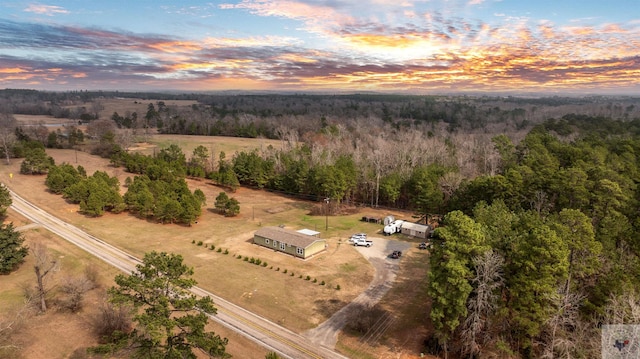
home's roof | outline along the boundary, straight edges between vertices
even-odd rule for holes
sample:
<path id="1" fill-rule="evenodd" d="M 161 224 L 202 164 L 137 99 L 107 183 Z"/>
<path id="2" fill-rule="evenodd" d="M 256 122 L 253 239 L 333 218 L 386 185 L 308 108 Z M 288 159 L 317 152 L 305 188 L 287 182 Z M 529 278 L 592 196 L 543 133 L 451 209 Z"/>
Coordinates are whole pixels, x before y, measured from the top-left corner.
<path id="1" fill-rule="evenodd" d="M 254 234 L 269 239 L 275 240 L 301 248 L 305 248 L 317 241 L 325 241 L 321 239 L 294 231 L 283 228 L 277 227 L 265 227 L 258 229 Z"/>
<path id="2" fill-rule="evenodd" d="M 411 222 L 406 222 L 402 223 L 402 229 L 406 229 L 420 231 L 425 231 L 425 232 L 431 228 L 427 225 L 420 224 Z"/>

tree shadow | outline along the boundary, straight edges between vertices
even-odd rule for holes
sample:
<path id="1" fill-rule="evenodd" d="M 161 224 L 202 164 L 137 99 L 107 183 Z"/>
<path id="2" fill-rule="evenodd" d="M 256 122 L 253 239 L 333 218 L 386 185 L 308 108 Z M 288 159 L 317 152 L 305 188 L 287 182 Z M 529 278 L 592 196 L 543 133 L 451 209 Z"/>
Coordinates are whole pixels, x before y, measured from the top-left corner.
<path id="1" fill-rule="evenodd" d="M 315 306 L 320 314 L 328 318 L 330 317 L 343 307 L 349 303 L 338 299 L 330 299 L 328 300 L 318 300 L 314 301 Z"/>

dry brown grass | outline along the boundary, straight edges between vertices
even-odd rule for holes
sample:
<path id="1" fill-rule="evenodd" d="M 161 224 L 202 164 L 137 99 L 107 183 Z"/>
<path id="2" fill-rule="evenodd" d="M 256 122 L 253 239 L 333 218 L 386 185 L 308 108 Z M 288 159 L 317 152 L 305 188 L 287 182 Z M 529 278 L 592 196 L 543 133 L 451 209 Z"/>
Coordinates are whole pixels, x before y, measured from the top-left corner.
<path id="1" fill-rule="evenodd" d="M 36 227 L 23 232 L 28 246 L 36 242 L 45 243 L 53 257 L 60 261 L 60 270 L 48 278 L 48 286 L 54 294 L 65 276 L 79 275 L 87 265 L 95 265 L 99 269 L 98 288 L 85 293 L 83 309 L 76 313 L 58 310 L 54 304 L 46 314 L 36 314 L 35 310 L 27 311 L 23 323 L 10 337 L 11 343 L 17 347 L 17 351 L 4 353 L 7 357 L 40 358 L 68 358 L 75 350 L 97 344 L 96 338 L 92 334 L 92 318 L 95 313 L 94 309 L 104 296 L 104 289 L 113 283 L 112 279 L 117 273 L 115 269 L 97 260 L 85 252 L 47 231 Z M 35 287 L 36 277 L 33 270 L 34 260 L 33 255 L 28 255 L 24 264 L 7 276 L 2 277 L 2 290 L 0 294 L 0 321 L 11 318 L 26 306 L 24 292 L 24 287 Z M 9 210 L 8 222 L 13 222 L 15 226 L 19 227 L 27 222 L 20 216 Z"/>
<path id="2" fill-rule="evenodd" d="M 158 109 L 157 100 L 126 98 L 109 98 L 107 99 L 100 99 L 99 101 L 104 108 L 100 113 L 100 118 L 110 118 L 115 111 L 121 116 L 125 116 L 128 111 L 130 113 L 137 112 L 139 118 L 144 118 L 148 108 L 149 103 L 153 104 L 156 110 Z M 197 104 L 197 101 L 185 100 L 163 100 L 166 106 L 189 107 L 194 104 Z M 87 103 L 85 106 L 89 112 L 91 110 L 91 103 Z"/>
<path id="3" fill-rule="evenodd" d="M 88 218 L 77 213 L 77 205 L 66 203 L 61 197 L 48 193 L 44 185 L 44 177 L 18 175 L 20 160 L 14 160 L 11 165 L 0 164 L 0 179 L 21 195 L 60 217 L 140 257 L 150 249 L 183 254 L 186 263 L 194 267 L 199 285 L 229 300 L 298 332 L 314 327 L 357 296 L 369 283 L 374 270 L 345 240 L 353 232 L 376 233 L 381 226 L 357 221 L 364 215 L 382 217 L 391 213 L 398 218 L 409 218 L 410 213 L 392 213 L 368 209 L 337 217 L 329 217 L 329 231 L 324 231 L 325 217 L 310 215 L 317 203 L 299 201 L 261 191 L 242 189 L 228 195 L 239 199 L 242 214 L 234 218 L 226 218 L 205 209 L 197 224 L 190 227 L 152 223 L 125 213 L 117 215 L 108 214 L 98 219 Z M 38 325 L 30 327 L 21 338 L 28 343 L 41 331 L 54 333 L 49 339 L 51 343 L 39 343 L 47 337 L 37 339 L 25 352 L 27 358 L 62 357 L 94 342 L 96 338 L 82 337 L 76 342 L 73 332 L 85 330 L 83 326 L 94 314 L 88 307 L 80 314 L 48 313 Z M 304 261 L 251 244 L 252 233 L 261 226 L 284 224 L 293 229 L 308 228 L 323 231 L 321 236 L 328 239 L 329 249 L 317 257 Z M 188 159 L 196 146 L 206 146 L 216 157 L 223 150 L 229 159 L 235 151 L 271 146 L 278 147 L 282 144 L 274 140 L 200 136 L 156 135 L 132 149 L 151 154 L 172 144 L 180 145 Z M 64 162 L 85 167 L 89 174 L 101 169 L 117 176 L 122 184 L 129 175 L 121 168 L 110 167 L 107 160 L 72 150 L 47 150 L 59 164 Z M 411 357 L 393 350 L 398 344 L 413 341 L 424 333 L 420 321 L 405 318 L 401 320 L 404 328 L 392 329 L 396 338 L 376 350 L 376 356 Z M 3 288 L 0 292 L 0 317 L 13 304 L 20 303 L 23 294 L 14 286 L 33 275 L 31 266 L 27 263 L 7 281 L 3 278 Z M 223 327 L 211 324 L 216 332 L 230 338 L 229 352 L 243 358 L 264 358 L 265 349 Z M 410 300 L 418 309 L 419 288 L 411 283 L 411 276 L 425 275 L 420 267 L 399 275 L 400 285 L 409 287 L 387 297 L 383 303 L 388 309 Z M 115 110 L 122 116 L 128 111 L 144 116 L 149 100 L 119 99 L 102 101 L 104 107 L 100 117 L 108 119 Z M 31 230 L 27 236 L 47 236 L 60 253 L 66 253 L 67 261 L 76 261 L 76 266 L 97 261 L 64 241 L 40 230 Z M 192 189 L 201 188 L 209 201 L 207 208 L 212 208 L 215 196 L 223 190 L 206 181 L 188 180 Z M 16 116 L 21 122 L 61 123 L 59 119 L 42 116 Z M 268 263 L 267 267 L 256 266 L 237 258 L 238 255 L 258 258 Z M 69 343 L 62 343 L 58 351 L 37 350 L 55 345 L 55 340 L 69 336 Z M 9 212 L 9 220 L 18 226 L 29 222 Z M 352 347 L 353 338 L 341 336 L 342 348 Z M 109 286 L 116 273 L 113 269 L 104 268 Z M 191 241 L 202 241 L 208 246 L 215 245 L 216 251 L 195 244 Z M 89 295 L 96 304 L 103 296 L 94 293 Z M 61 332 L 59 328 L 69 322 L 70 332 Z M 189 106 L 194 102 L 180 101 L 174 105 Z M 411 314 L 414 318 L 423 316 L 421 309 Z M 228 255 L 217 252 L 218 248 L 229 251 Z M 318 285 L 323 280 L 327 285 Z M 341 290 L 334 290 L 340 284 Z M 418 348 L 410 345 L 412 351 Z"/>
<path id="4" fill-rule="evenodd" d="M 213 153 L 217 165 L 217 159 L 221 151 L 225 152 L 227 160 L 231 159 L 232 155 L 239 151 L 245 151 L 255 149 L 265 149 L 270 146 L 278 148 L 283 144 L 278 140 L 260 139 L 211 136 L 166 135 L 160 134 L 156 134 L 151 137 L 148 143 L 139 143 L 130 148 L 129 150 L 151 155 L 162 149 L 174 144 L 180 146 L 187 159 L 190 158 L 195 148 L 201 145 L 209 149 L 209 154 Z"/>
<path id="5" fill-rule="evenodd" d="M 239 199 L 242 214 L 234 218 L 226 218 L 206 209 L 197 224 L 190 227 L 177 225 L 163 225 L 140 219 L 126 213 L 116 215 L 108 214 L 100 218 L 89 218 L 77 213 L 77 205 L 67 203 L 61 197 L 47 192 L 44 183 L 45 176 L 25 176 L 18 174 L 21 160 L 14 160 L 10 165 L 0 164 L 0 179 L 19 194 L 61 218 L 140 257 L 152 250 L 178 253 L 184 256 L 186 263 L 195 268 L 196 278 L 200 286 L 284 326 L 298 332 L 314 327 L 358 295 L 370 282 L 373 272 L 371 266 L 350 246 L 343 243 L 351 233 L 362 231 L 373 233 L 379 226 L 359 222 L 360 214 L 354 214 L 349 217 L 331 217 L 329 232 L 320 234 L 330 243 L 327 251 L 311 259 L 304 261 L 251 244 L 252 233 L 261 226 L 285 224 L 291 228 L 324 229 L 325 217 L 309 215 L 311 207 L 318 204 L 294 200 L 262 191 L 243 189 L 229 195 Z M 109 166 L 108 161 L 82 152 L 76 153 L 72 150 L 46 150 L 59 163 L 81 164 L 90 174 L 97 170 L 104 170 L 119 177 L 121 184 L 129 174 L 122 169 Z M 209 201 L 207 208 L 211 208 L 215 197 L 222 190 L 206 181 L 188 180 L 192 189 L 201 188 Z M 238 255 L 258 258 L 268 263 L 267 267 L 257 266 L 237 258 Z M 86 262 L 86 253 L 74 254 L 62 240 L 60 252 L 68 252 L 69 261 L 77 256 Z M 16 301 L 21 294 L 3 289 L 0 300 Z M 227 331 L 225 335 L 232 337 L 230 350 L 236 346 L 234 339 L 239 341 L 238 350 L 245 350 L 247 344 Z M 216 250 L 193 244 L 194 240 L 204 242 L 208 247 L 213 244 Z M 217 252 L 217 248 L 230 251 L 228 255 Z M 11 217 L 17 223 L 27 223 L 23 219 Z M 20 269 L 30 272 L 29 264 Z M 56 318 L 49 318 L 51 325 L 55 325 Z M 59 323 L 70 320 L 62 316 Z M 108 274 L 111 279 L 116 273 Z M 335 290 L 337 284 L 342 290 Z"/>
<path id="6" fill-rule="evenodd" d="M 62 262 L 61 270 L 53 276 L 51 285 L 55 289 L 58 282 L 68 275 L 78 275 L 88 266 L 95 266 L 99 272 L 98 287 L 86 293 L 83 302 L 83 307 L 77 314 L 62 310 L 54 305 L 46 314 L 37 314 L 33 311 L 29 313 L 22 324 L 8 340 L 17 347 L 16 351 L 0 352 L 0 357 L 15 358 L 43 359 L 58 358 L 67 358 L 75 354 L 80 359 L 88 347 L 98 344 L 94 331 L 94 321 L 98 315 L 98 309 L 106 297 L 105 290 L 114 284 L 113 279 L 118 271 L 64 240 L 41 229 L 32 229 L 24 232 L 28 245 L 36 241 L 45 242 L 52 254 Z M 35 285 L 35 275 L 33 271 L 33 258 L 28 256 L 25 263 L 16 271 L 7 276 L 2 277 L 2 291 L 0 291 L 0 321 L 10 318 L 24 306 L 23 286 Z M 208 329 L 230 339 L 228 351 L 236 357 L 263 358 L 266 353 L 264 348 L 216 323 L 210 322 Z M 16 226 L 25 221 L 10 210 L 8 221 L 13 221 Z"/>
<path id="7" fill-rule="evenodd" d="M 231 301 L 239 304 L 295 331 L 301 331 L 315 326 L 330 314 L 320 309 L 328 300 L 350 301 L 368 285 L 373 271 L 366 261 L 350 246 L 340 244 L 339 236 L 328 238 L 329 250 L 306 262 L 251 244 L 252 233 L 261 226 L 285 224 L 293 228 L 316 227 L 324 223 L 324 218 L 311 218 L 307 215 L 310 204 L 291 200 L 263 191 L 241 189 L 231 195 L 240 201 L 241 214 L 233 218 L 226 218 L 206 209 L 197 224 L 190 227 L 178 225 L 164 225 L 150 222 L 126 213 L 116 215 L 108 214 L 100 218 L 89 218 L 77 213 L 78 206 L 68 203 L 59 196 L 47 192 L 44 183 L 44 176 L 25 176 L 18 174 L 19 161 L 15 161 L 9 166 L 3 165 L 0 177 L 10 188 L 54 214 L 139 257 L 152 250 L 180 253 L 196 271 L 196 278 L 201 286 Z M 109 167 L 108 161 L 78 152 L 78 164 L 82 164 L 90 175 L 96 170 L 104 170 L 119 177 L 122 184 L 129 174 L 119 168 Z M 191 189 L 200 188 L 205 194 L 211 207 L 215 197 L 222 190 L 206 181 L 190 180 Z M 74 150 L 47 150 L 58 163 L 67 162 L 75 165 Z M 256 266 L 235 258 L 238 254 L 258 258 L 269 263 L 268 268 Z M 228 256 L 191 243 L 195 240 L 229 250 Z M 316 284 L 300 279 L 299 274 L 318 279 Z M 14 173 L 12 180 L 6 177 L 8 172 Z M 323 280 L 332 287 L 318 285 Z M 334 290 L 339 284 L 342 290 Z M 279 211 L 271 211 L 276 206 Z"/>

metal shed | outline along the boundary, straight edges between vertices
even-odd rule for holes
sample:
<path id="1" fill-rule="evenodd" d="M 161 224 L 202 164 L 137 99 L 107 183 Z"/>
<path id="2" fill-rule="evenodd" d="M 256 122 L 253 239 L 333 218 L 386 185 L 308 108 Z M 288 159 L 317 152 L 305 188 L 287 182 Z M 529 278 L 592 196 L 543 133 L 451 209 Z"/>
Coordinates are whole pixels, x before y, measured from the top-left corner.
<path id="1" fill-rule="evenodd" d="M 419 238 L 426 239 L 429 235 L 431 231 L 431 227 L 427 225 L 409 222 L 403 222 L 401 229 L 401 233 Z"/>

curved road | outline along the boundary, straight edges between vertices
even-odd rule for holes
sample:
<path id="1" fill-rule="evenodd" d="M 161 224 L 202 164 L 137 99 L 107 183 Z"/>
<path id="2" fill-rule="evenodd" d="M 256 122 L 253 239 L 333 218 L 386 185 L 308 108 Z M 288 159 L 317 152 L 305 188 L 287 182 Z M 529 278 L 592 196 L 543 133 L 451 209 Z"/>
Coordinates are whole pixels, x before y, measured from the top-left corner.
<path id="1" fill-rule="evenodd" d="M 215 321 L 241 334 L 268 349 L 276 352 L 281 356 L 287 358 L 346 359 L 346 357 L 317 342 L 313 342 L 307 338 L 246 310 L 211 293 L 201 288 L 195 287 L 191 291 L 198 296 L 210 296 L 215 303 L 218 310 L 216 315 L 210 317 Z M 44 211 L 33 204 L 25 200 L 10 190 L 13 199 L 12 208 L 26 218 L 63 238 L 95 256 L 125 272 L 130 273 L 135 270 L 135 265 L 141 263 L 139 259 L 119 249 Z"/>

